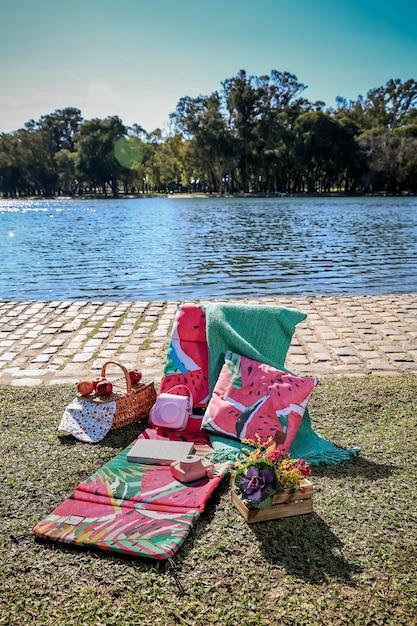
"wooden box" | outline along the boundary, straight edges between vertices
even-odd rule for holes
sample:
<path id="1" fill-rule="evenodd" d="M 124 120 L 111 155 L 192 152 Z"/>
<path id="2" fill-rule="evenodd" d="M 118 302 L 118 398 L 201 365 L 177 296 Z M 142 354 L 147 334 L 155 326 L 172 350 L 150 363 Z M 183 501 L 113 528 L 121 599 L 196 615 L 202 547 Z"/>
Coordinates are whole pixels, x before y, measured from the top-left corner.
<path id="1" fill-rule="evenodd" d="M 305 492 L 298 491 L 290 494 L 288 489 L 274 496 L 272 506 L 265 509 L 258 509 L 249 505 L 242 501 L 233 486 L 233 481 L 231 495 L 233 504 L 243 516 L 247 523 L 251 523 L 276 519 L 308 513 L 313 512 L 313 484 L 305 478 L 302 484 Z"/>

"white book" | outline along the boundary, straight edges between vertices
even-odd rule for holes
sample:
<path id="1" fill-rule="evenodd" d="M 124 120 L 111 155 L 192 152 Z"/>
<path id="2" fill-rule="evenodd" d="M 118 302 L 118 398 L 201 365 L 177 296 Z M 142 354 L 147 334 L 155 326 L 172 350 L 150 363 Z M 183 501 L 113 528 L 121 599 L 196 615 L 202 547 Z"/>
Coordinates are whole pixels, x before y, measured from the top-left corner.
<path id="1" fill-rule="evenodd" d="M 165 465 L 169 465 L 174 461 L 179 460 L 194 453 L 194 444 L 191 442 L 151 439 L 142 438 L 137 440 L 127 454 L 127 460 L 130 462 L 148 464 Z"/>

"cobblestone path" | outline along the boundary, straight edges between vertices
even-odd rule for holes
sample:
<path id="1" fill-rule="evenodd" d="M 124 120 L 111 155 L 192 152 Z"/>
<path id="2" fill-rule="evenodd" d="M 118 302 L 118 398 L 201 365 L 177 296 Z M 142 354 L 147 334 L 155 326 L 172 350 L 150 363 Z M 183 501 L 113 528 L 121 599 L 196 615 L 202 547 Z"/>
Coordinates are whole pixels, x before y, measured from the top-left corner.
<path id="1" fill-rule="evenodd" d="M 178 302 L 36 302 L 6 302 L 0 302 L 0 384 L 15 385 L 29 385 L 73 383 L 82 378 L 97 375 L 106 360 L 115 360 L 127 366 L 141 368 L 145 377 L 160 382 L 173 320 Z M 286 298 L 250 300 L 244 302 L 272 304 L 300 310 L 307 313 L 307 319 L 297 326 L 286 364 L 287 368 L 300 375 L 312 375 L 318 378 L 331 375 L 388 374 L 417 371 L 417 295 Z"/>

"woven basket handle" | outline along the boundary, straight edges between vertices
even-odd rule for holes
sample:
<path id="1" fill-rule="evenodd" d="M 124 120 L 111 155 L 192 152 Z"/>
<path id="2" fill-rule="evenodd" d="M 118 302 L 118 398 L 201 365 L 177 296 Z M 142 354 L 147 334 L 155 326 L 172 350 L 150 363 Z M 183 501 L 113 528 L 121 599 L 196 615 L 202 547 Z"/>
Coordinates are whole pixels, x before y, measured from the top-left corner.
<path id="1" fill-rule="evenodd" d="M 108 361 L 102 365 L 101 375 L 106 378 L 106 369 L 108 365 L 112 364 L 122 369 L 125 378 L 127 391 L 127 395 L 131 395 L 132 391 L 132 386 L 130 377 L 128 371 L 125 366 L 117 362 L 113 361 Z"/>

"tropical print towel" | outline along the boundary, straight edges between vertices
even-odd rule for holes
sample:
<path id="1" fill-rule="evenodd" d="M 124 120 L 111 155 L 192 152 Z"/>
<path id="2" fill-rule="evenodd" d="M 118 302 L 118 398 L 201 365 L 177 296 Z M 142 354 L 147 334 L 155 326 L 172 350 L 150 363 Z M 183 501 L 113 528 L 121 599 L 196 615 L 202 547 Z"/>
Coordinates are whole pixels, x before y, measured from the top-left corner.
<path id="1" fill-rule="evenodd" d="M 86 480 L 81 482 L 69 497 L 36 525 L 34 532 L 37 537 L 80 547 L 95 548 L 116 553 L 160 560 L 165 560 L 175 555 L 189 534 L 193 526 L 203 511 L 210 497 L 231 468 L 229 462 L 216 464 L 216 472 L 213 478 L 205 477 L 187 484 L 174 480 L 169 467 L 128 462 L 126 454 L 130 446 L 94 473 Z M 202 457 L 211 456 L 212 448 L 204 442 L 195 444 L 195 453 Z M 140 437 L 159 438 L 154 430 L 148 428 Z"/>

